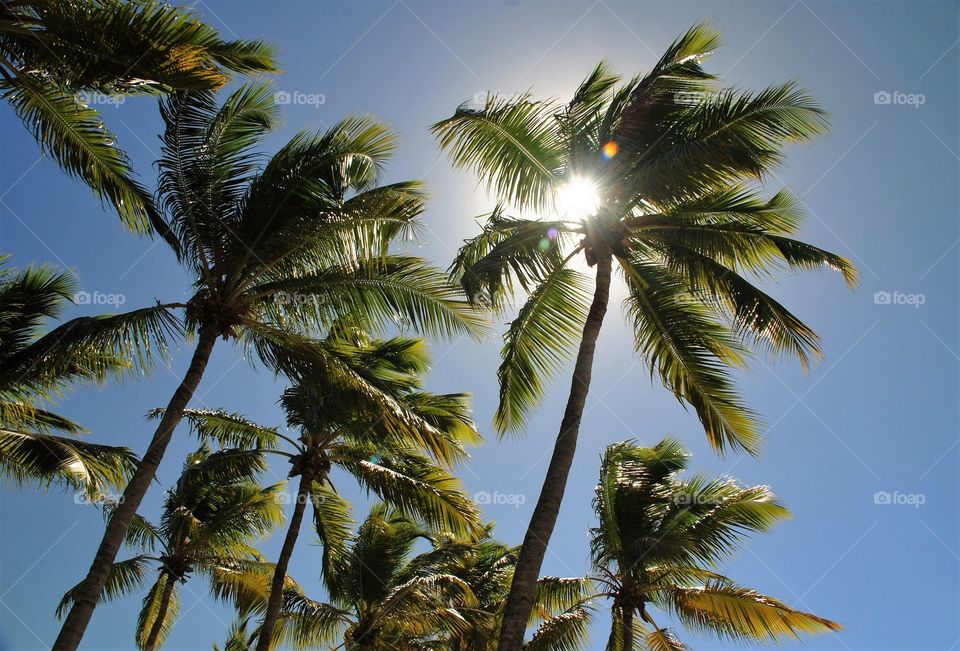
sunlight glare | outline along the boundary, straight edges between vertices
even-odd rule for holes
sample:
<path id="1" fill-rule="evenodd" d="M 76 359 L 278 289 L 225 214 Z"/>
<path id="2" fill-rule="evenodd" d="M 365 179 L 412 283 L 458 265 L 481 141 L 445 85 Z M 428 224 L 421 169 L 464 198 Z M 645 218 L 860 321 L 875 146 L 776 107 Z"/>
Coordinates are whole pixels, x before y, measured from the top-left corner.
<path id="1" fill-rule="evenodd" d="M 558 207 L 564 217 L 582 220 L 594 216 L 599 206 L 600 200 L 596 185 L 588 179 L 583 177 L 573 177 L 557 191 L 557 201 Z"/>

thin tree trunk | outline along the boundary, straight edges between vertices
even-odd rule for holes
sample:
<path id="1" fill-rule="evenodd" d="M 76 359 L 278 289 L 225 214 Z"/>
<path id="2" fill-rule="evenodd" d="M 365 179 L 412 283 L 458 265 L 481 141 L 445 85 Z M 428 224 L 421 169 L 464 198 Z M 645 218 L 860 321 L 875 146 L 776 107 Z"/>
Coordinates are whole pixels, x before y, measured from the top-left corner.
<path id="1" fill-rule="evenodd" d="M 275 569 L 267 607 L 258 637 L 256 651 L 269 651 L 272 641 L 273 631 L 278 620 L 282 604 L 283 588 L 289 561 L 295 547 L 313 481 L 313 471 L 310 463 L 304 463 L 301 476 L 295 506 Z"/>
<path id="2" fill-rule="evenodd" d="M 634 611 L 633 607 L 624 607 L 621 612 L 622 614 L 622 651 L 633 651 L 634 645 L 633 627 Z"/>
<path id="3" fill-rule="evenodd" d="M 520 551 L 502 621 L 498 651 L 520 651 L 531 609 L 542 562 L 559 513 L 567 479 L 574 457 L 581 418 L 590 383 L 594 353 L 609 299 L 612 260 L 609 251 L 598 255 L 595 291 L 585 324 L 575 364 L 571 388 L 561 425 L 543 485 Z"/>
<path id="4" fill-rule="evenodd" d="M 156 473 L 175 428 L 181 418 L 201 379 L 216 342 L 217 332 L 201 327 L 199 334 L 198 343 L 185 376 L 169 402 L 147 450 L 123 493 L 122 498 L 110 518 L 103 537 L 87 575 L 79 587 L 77 597 L 64 622 L 57 640 L 52 647 L 53 651 L 74 651 L 79 646 L 108 577 L 116 555 L 123 542 L 131 522 Z"/>
<path id="5" fill-rule="evenodd" d="M 170 573 L 165 573 L 166 578 L 166 582 L 162 591 L 159 610 L 148 634 L 143 651 L 155 651 L 157 643 L 169 606 L 176 578 Z"/>

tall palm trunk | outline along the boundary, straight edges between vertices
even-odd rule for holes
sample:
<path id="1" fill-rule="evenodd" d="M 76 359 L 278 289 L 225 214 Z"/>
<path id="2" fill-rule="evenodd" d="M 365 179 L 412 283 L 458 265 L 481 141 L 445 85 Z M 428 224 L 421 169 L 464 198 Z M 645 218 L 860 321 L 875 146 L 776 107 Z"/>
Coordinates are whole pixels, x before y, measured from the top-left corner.
<path id="1" fill-rule="evenodd" d="M 633 627 L 634 611 L 633 607 L 624 607 L 622 610 L 622 651 L 633 651 L 634 645 Z"/>
<path id="2" fill-rule="evenodd" d="M 542 562 L 559 513 L 569 472 L 574 457 L 581 418 L 590 383 L 595 348 L 609 300 L 612 260 L 609 251 L 598 253 L 595 291 L 585 324 L 575 364 L 571 388 L 561 425 L 543 485 L 520 551 L 502 621 L 498 651 L 520 651 L 531 609 Z"/>
<path id="3" fill-rule="evenodd" d="M 131 522 L 157 471 L 173 432 L 198 385 L 209 360 L 216 341 L 217 334 L 215 330 L 201 327 L 196 348 L 185 376 L 169 402 L 147 450 L 123 493 L 122 498 L 109 520 L 103 537 L 87 576 L 79 586 L 76 599 L 53 646 L 53 651 L 74 651 L 79 645 L 107 580 L 116 555 L 123 542 Z"/>
<path id="4" fill-rule="evenodd" d="M 304 463 L 301 475 L 295 506 L 278 560 L 276 564 L 267 607 L 258 637 L 256 651 L 270 651 L 274 628 L 278 619 L 282 605 L 283 587 L 289 562 L 295 547 L 314 477 L 311 463 Z"/>
<path id="5" fill-rule="evenodd" d="M 166 581 L 163 589 L 161 595 L 159 608 L 146 640 L 144 647 L 144 651 L 155 651 L 157 643 L 169 606 L 176 578 L 170 573 L 166 571 Z"/>

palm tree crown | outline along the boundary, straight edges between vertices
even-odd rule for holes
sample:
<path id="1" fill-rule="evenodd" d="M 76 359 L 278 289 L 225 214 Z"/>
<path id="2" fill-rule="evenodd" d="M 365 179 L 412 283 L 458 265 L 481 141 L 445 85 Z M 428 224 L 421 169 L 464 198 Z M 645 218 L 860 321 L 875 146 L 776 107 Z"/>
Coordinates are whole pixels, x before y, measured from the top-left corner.
<path id="1" fill-rule="evenodd" d="M 457 167 L 474 169 L 500 202 L 489 216 L 481 234 L 466 241 L 449 269 L 474 302 L 502 312 L 516 291 L 525 293 L 525 301 L 506 332 L 499 371 L 500 399 L 494 423 L 501 432 L 522 427 L 527 414 L 543 395 L 545 378 L 560 369 L 576 349 L 570 393 L 543 486 L 522 546 L 500 641 L 500 651 L 519 651 L 540 567 L 560 509 L 589 389 L 596 345 L 609 302 L 614 266 L 626 287 L 625 312 L 631 322 L 636 352 L 675 397 L 694 408 L 713 447 L 720 451 L 739 448 L 755 454 L 761 442 L 759 421 L 736 394 L 728 369 L 745 366 L 751 347 L 795 356 L 803 364 L 820 354 L 816 333 L 754 283 L 781 268 L 807 269 L 826 265 L 841 271 L 851 285 L 856 272 L 844 258 L 795 239 L 802 213 L 799 200 L 784 190 L 765 200 L 756 187 L 782 159 L 785 144 L 811 139 L 827 126 L 822 108 L 793 82 L 754 92 L 718 88 L 700 64 L 719 44 L 717 31 L 699 24 L 675 41 L 647 74 L 624 82 L 602 61 L 580 85 L 569 102 L 539 101 L 527 95 L 504 98 L 492 94 L 482 107 L 461 105 L 452 116 L 432 128 Z M 575 267 L 579 261 L 596 268 L 593 282 Z"/>
<path id="2" fill-rule="evenodd" d="M 90 106 L 93 94 L 137 95 L 192 89 L 218 89 L 228 81 L 230 73 L 276 72 L 272 48 L 261 41 L 223 41 L 216 29 L 202 22 L 190 10 L 155 1 L 93 0 L 24 0 L 0 5 L 0 95 L 9 102 L 43 149 L 69 174 L 85 181 L 101 199 L 113 205 L 126 225 L 138 233 L 156 229 L 165 234 L 147 190 L 135 179 L 126 154 L 115 145 L 116 137 L 105 127 L 97 110 Z"/>
<path id="3" fill-rule="evenodd" d="M 790 514 L 766 486 L 745 487 L 728 478 L 697 476 L 682 480 L 677 477 L 686 467 L 688 456 L 679 442 L 666 439 L 647 449 L 628 442 L 613 444 L 604 453 L 594 504 L 599 523 L 591 532 L 591 554 L 601 595 L 613 599 L 613 627 L 607 649 L 611 651 L 630 651 L 638 638 L 643 648 L 679 650 L 687 648 L 670 629 L 656 623 L 650 605 L 677 617 L 683 625 L 695 631 L 749 641 L 775 641 L 805 633 L 822 633 L 840 629 L 839 624 L 795 609 L 775 599 L 740 586 L 715 571 L 715 566 L 735 553 L 748 533 L 766 531 Z"/>
<path id="4" fill-rule="evenodd" d="M 287 416 L 287 425 L 300 431 L 296 440 L 225 411 L 187 410 L 185 416 L 200 436 L 247 447 L 261 448 L 287 456 L 292 466 L 289 475 L 301 477 L 296 503 L 276 568 L 270 597 L 259 633 L 258 648 L 267 649 L 274 641 L 274 628 L 281 614 L 284 582 L 307 503 L 312 505 L 315 523 L 323 548 L 324 573 L 330 572 L 343 551 L 349 506 L 333 489 L 330 472 L 337 467 L 400 510 L 439 529 L 470 536 L 480 527 L 476 507 L 463 493 L 461 484 L 446 468 L 466 456 L 464 445 L 480 439 L 470 418 L 467 396 L 460 394 L 431 394 L 420 389 L 429 362 L 423 340 L 404 338 L 371 340 L 340 322 L 328 338 L 314 345 L 324 353 L 313 357 L 324 361 L 322 368 L 311 362 L 302 347 L 297 350 L 297 360 L 287 365 L 294 383 L 279 400 Z M 336 360 L 336 373 L 328 372 L 330 359 Z M 280 451 L 285 441 L 293 452 Z"/>
<path id="5" fill-rule="evenodd" d="M 93 500 L 103 498 L 108 489 L 120 489 L 132 473 L 138 458 L 128 449 L 95 444 L 56 434 L 76 435 L 86 431 L 81 425 L 44 407 L 43 403 L 51 401 L 76 382 L 101 382 L 112 376 L 121 378 L 131 370 L 142 370 L 150 365 L 157 351 L 150 345 L 151 339 L 176 326 L 162 313 L 85 317 L 72 320 L 41 335 L 45 322 L 58 317 L 76 292 L 76 283 L 71 275 L 46 266 L 32 266 L 22 270 L 7 268 L 8 256 L 0 256 L 0 474 L 16 482 L 64 483 L 84 491 Z"/>
<path id="6" fill-rule="evenodd" d="M 270 367 L 287 373 L 304 356 L 324 372 L 337 374 L 341 368 L 323 348 L 314 346 L 307 335 L 326 332 L 340 319 L 347 318 L 364 329 L 377 330 L 400 319 L 419 332 L 437 335 L 475 333 L 481 322 L 441 272 L 430 268 L 421 258 L 390 254 L 391 243 L 398 235 L 412 232 L 423 209 L 424 194 L 418 181 L 378 185 L 381 169 L 396 147 L 393 133 L 369 117 L 349 117 L 322 133 L 300 132 L 264 163 L 254 148 L 276 122 L 276 108 L 269 85 L 253 84 L 240 87 L 219 106 L 214 92 L 200 91 L 172 94 L 160 107 L 165 124 L 158 190 L 159 206 L 172 250 L 195 279 L 187 302 L 158 305 L 156 311 L 183 309 L 183 328 L 198 335 L 189 369 L 164 411 L 152 440 L 111 519 L 88 580 L 65 623 L 55 649 L 75 649 L 125 532 L 158 467 L 174 429 L 200 381 L 218 338 L 239 341 Z"/>
<path id="7" fill-rule="evenodd" d="M 756 451 L 759 440 L 756 422 L 737 398 L 723 367 L 743 365 L 745 343 L 796 356 L 803 363 L 820 354 L 815 333 L 742 274 L 766 276 L 780 267 L 812 268 L 824 265 L 840 270 L 852 285 L 856 272 L 845 259 L 794 239 L 803 216 L 799 200 L 784 190 L 765 200 L 749 182 L 762 180 L 779 161 L 784 143 L 804 141 L 822 132 L 826 124 L 822 108 L 792 82 L 755 93 L 717 88 L 700 63 L 720 43 L 717 32 L 701 24 L 673 43 L 649 73 L 623 83 L 603 62 L 582 82 L 569 103 L 491 96 L 483 108 L 461 106 L 454 116 L 432 127 L 457 166 L 474 168 L 500 200 L 522 211 L 532 211 L 548 217 L 532 219 L 509 217 L 503 204 L 491 213 L 482 234 L 465 243 L 451 269 L 473 299 L 501 310 L 516 286 L 530 295 L 507 333 L 500 372 L 501 400 L 495 422 L 502 430 L 521 426 L 526 412 L 542 396 L 542 377 L 557 368 L 577 342 L 589 306 L 589 280 L 572 265 L 578 254 L 592 267 L 601 258 L 613 258 L 629 291 L 624 307 L 633 324 L 637 349 L 666 387 L 696 409 L 710 441 L 718 450 L 730 446 Z"/>
<path id="8" fill-rule="evenodd" d="M 157 578 L 148 591 L 137 623 L 136 642 L 139 649 L 152 649 L 162 645 L 179 613 L 179 584 L 185 583 L 194 572 L 207 575 L 216 594 L 234 596 L 233 602 L 242 607 L 248 600 L 241 599 L 236 585 L 244 581 L 249 584 L 266 564 L 252 544 L 282 522 L 281 483 L 262 488 L 257 482 L 257 476 L 267 468 L 261 452 L 233 449 L 212 450 L 205 444 L 186 458 L 178 482 L 167 491 L 160 520 L 156 526 L 138 515 L 128 533 L 127 544 L 142 553 L 114 564 L 102 596 L 105 601 L 121 597 L 142 587 L 151 564 L 158 565 Z M 75 588 L 65 595 L 58 608 L 58 615 L 65 613 L 73 601 Z"/>

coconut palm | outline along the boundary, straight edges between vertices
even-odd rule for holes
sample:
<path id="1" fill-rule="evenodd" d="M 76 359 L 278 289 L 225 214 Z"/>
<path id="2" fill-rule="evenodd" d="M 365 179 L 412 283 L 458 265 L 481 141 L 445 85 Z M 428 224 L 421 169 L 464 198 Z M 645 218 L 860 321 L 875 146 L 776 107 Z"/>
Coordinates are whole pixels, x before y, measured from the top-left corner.
<path id="1" fill-rule="evenodd" d="M 150 343 L 175 325 L 164 311 L 151 309 L 122 315 L 85 317 L 69 321 L 41 335 L 47 320 L 58 318 L 77 290 L 73 276 L 48 266 L 32 266 L 18 271 L 7 266 L 10 257 L 0 255 L 0 476 L 16 483 L 63 484 L 85 492 L 86 496 L 97 501 L 111 489 L 120 490 L 132 473 L 137 459 L 130 449 L 96 444 L 71 438 L 86 431 L 82 426 L 44 406 L 76 382 L 102 382 L 111 376 L 121 377 L 131 370 L 143 370 L 151 364 L 156 349 Z"/>
<path id="2" fill-rule="evenodd" d="M 280 399 L 288 426 L 299 430 L 296 440 L 225 411 L 187 410 L 184 415 L 202 438 L 215 438 L 226 444 L 260 448 L 287 456 L 292 466 L 288 476 L 300 478 L 294 508 L 274 573 L 269 602 L 261 626 L 257 649 L 268 649 L 283 603 L 284 581 L 308 502 L 312 504 L 315 523 L 324 547 L 324 572 L 329 571 L 343 551 L 349 506 L 332 490 L 330 471 L 338 467 L 391 505 L 442 530 L 468 536 L 480 527 L 476 506 L 463 494 L 461 484 L 445 469 L 465 456 L 464 443 L 475 443 L 480 439 L 470 418 L 467 396 L 460 394 L 433 394 L 421 390 L 423 377 L 430 365 L 423 340 L 399 337 L 385 340 L 370 340 L 353 330 L 349 338 L 340 330 L 319 345 L 356 373 L 368 387 L 361 392 L 302 360 L 293 384 Z"/>
<path id="3" fill-rule="evenodd" d="M 273 644 L 291 643 L 297 649 L 326 645 L 353 650 L 385 650 L 397 651 L 430 648 L 450 634 L 455 634 L 465 629 L 467 622 L 454 602 L 468 608 L 477 604 L 469 586 L 454 575 L 439 573 L 420 555 L 412 555 L 418 540 L 436 541 L 438 534 L 383 504 L 374 506 L 342 554 L 326 567 L 323 577 L 330 599 L 329 603 L 315 601 L 292 592 L 285 593 L 283 612 L 273 637 Z"/>
<path id="4" fill-rule="evenodd" d="M 383 504 L 374 506 L 351 543 L 325 568 L 324 579 L 331 603 L 316 602 L 295 591 L 285 592 L 284 609 L 273 637 L 273 643 L 289 643 L 299 649 L 340 643 L 337 648 L 378 650 L 451 649 L 459 651 L 482 651 L 491 647 L 490 636 L 510 584 L 501 575 L 516 557 L 511 550 L 489 539 L 490 525 L 480 541 L 465 540 L 427 528 Z M 562 579 L 549 576 L 538 585 L 538 612 L 532 621 L 541 625 L 525 648 L 532 650 L 573 651 L 586 642 L 587 610 L 585 605 L 587 582 L 583 579 Z M 432 549 L 412 556 L 418 538 L 429 542 Z M 329 539 L 329 531 L 320 533 Z"/>
<path id="5" fill-rule="evenodd" d="M 474 301 L 501 312 L 517 290 L 527 297 L 506 333 L 499 372 L 500 400 L 494 423 L 502 431 L 521 428 L 528 410 L 542 397 L 545 381 L 577 349 L 570 393 L 544 483 L 525 537 L 504 622 L 500 649 L 516 651 L 520 645 L 539 570 L 561 504 L 589 388 L 594 351 L 608 303 L 614 262 L 625 283 L 625 310 L 631 322 L 637 352 L 671 392 L 695 409 L 714 448 L 741 448 L 755 454 L 760 441 L 758 420 L 738 398 L 727 368 L 743 366 L 750 346 L 797 357 L 804 365 L 819 354 L 816 333 L 754 283 L 780 268 L 803 269 L 827 266 L 840 270 L 852 285 L 856 270 L 843 258 L 793 238 L 803 217 L 799 200 L 783 190 L 767 200 L 751 185 L 780 162 L 785 144 L 808 140 L 825 129 L 824 112 L 808 94 L 790 83 L 755 92 L 717 89 L 700 63 L 719 43 L 717 32 L 701 24 L 674 42 L 649 72 L 624 83 L 602 62 L 581 84 L 568 104 L 517 97 L 490 96 L 483 107 L 465 105 L 432 128 L 457 167 L 474 169 L 502 203 L 490 215 L 481 234 L 463 245 L 450 269 Z M 596 268 L 593 280 L 576 269 L 581 262 Z M 537 216 L 509 216 L 507 206 Z"/>
<path id="6" fill-rule="evenodd" d="M 477 603 L 472 608 L 455 601 L 453 605 L 460 611 L 467 623 L 465 628 L 449 635 L 447 648 L 453 651 L 492 651 L 497 645 L 497 634 L 519 549 L 502 544 L 490 537 L 493 526 L 489 525 L 485 536 L 480 541 L 441 540 L 433 551 L 418 558 L 418 565 L 425 570 L 455 576 L 469 586 Z M 583 648 L 588 641 L 588 629 L 591 611 L 589 603 L 593 596 L 589 580 L 582 578 L 543 577 L 539 580 L 529 625 L 535 629 L 533 636 L 524 646 L 525 651 L 572 651 Z"/>
<path id="7" fill-rule="evenodd" d="M 166 494 L 159 524 L 153 524 L 138 516 L 128 533 L 128 544 L 141 552 L 131 558 L 114 563 L 102 595 L 103 600 L 119 598 L 143 587 L 151 564 L 157 566 L 157 578 L 148 591 L 137 623 L 136 642 L 139 649 L 152 650 L 162 645 L 173 626 L 179 611 L 179 584 L 185 584 L 194 572 L 205 575 L 210 579 L 214 593 L 220 596 L 233 595 L 238 606 L 247 608 L 250 601 L 246 592 L 237 589 L 239 573 L 263 575 L 264 560 L 252 544 L 282 522 L 281 483 L 262 488 L 256 477 L 267 468 L 261 452 L 233 449 L 214 451 L 205 444 L 186 458 L 179 480 Z M 66 593 L 57 610 L 58 616 L 66 612 L 74 598 L 76 587 Z M 254 580 L 247 576 L 247 585 Z"/>
<path id="8" fill-rule="evenodd" d="M 197 336 L 190 365 L 168 404 L 145 454 L 111 517 L 96 556 L 54 646 L 58 651 L 77 647 L 109 574 L 109 570 L 133 517 L 154 476 L 175 427 L 199 383 L 218 338 L 239 341 L 275 369 L 300 354 L 284 354 L 304 348 L 303 355 L 325 355 L 323 348 L 312 347 L 305 334 L 325 331 L 339 316 L 348 315 L 366 329 L 377 329 L 400 319 L 416 331 L 440 336 L 471 332 L 480 324 L 443 275 L 416 257 L 389 254 L 390 243 L 398 234 L 409 234 L 424 206 L 420 183 L 410 181 L 378 186 L 379 171 L 394 149 L 395 139 L 388 129 L 369 117 L 349 117 L 322 133 L 300 132 L 261 167 L 254 147 L 275 123 L 276 112 L 269 86 L 258 84 L 241 87 L 219 106 L 213 92 L 175 93 L 160 105 L 165 125 L 158 194 L 165 222 L 176 236 L 175 253 L 194 280 L 189 301 L 164 306 L 183 309 L 184 328 Z M 316 362 L 330 375 L 341 372 L 336 360 L 327 357 Z M 360 386 L 354 375 L 343 374 L 343 382 Z"/>
<path id="9" fill-rule="evenodd" d="M 728 477 L 714 478 L 698 475 L 683 480 L 677 477 L 686 467 L 688 456 L 680 442 L 667 438 L 650 448 L 640 447 L 629 441 L 610 445 L 603 456 L 594 504 L 599 523 L 591 532 L 591 554 L 601 595 L 612 598 L 613 627 L 607 647 L 609 651 L 631 651 L 638 638 L 642 649 L 687 650 L 673 631 L 657 622 L 650 607 L 656 607 L 676 617 L 686 628 L 727 638 L 760 642 L 775 642 L 804 633 L 823 633 L 840 629 L 837 623 L 793 608 L 773 598 L 741 586 L 715 571 L 716 565 L 734 554 L 750 532 L 764 532 L 790 514 L 766 486 L 743 486 Z"/>
<path id="10" fill-rule="evenodd" d="M 202 22 L 192 11 L 156 1 L 92 0 L 21 0 L 0 3 L 0 92 L 31 131 L 45 154 L 50 155 L 67 173 L 86 182 L 101 199 L 116 207 L 123 222 L 135 232 L 147 232 L 154 228 L 167 235 L 146 189 L 135 180 L 127 155 L 115 145 L 116 136 L 103 125 L 100 114 L 89 105 L 96 94 L 133 95 L 191 89 L 218 89 L 226 83 L 231 73 L 275 72 L 272 48 L 260 41 L 223 41 L 216 29 Z"/>

